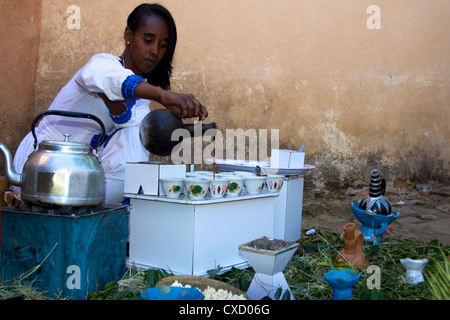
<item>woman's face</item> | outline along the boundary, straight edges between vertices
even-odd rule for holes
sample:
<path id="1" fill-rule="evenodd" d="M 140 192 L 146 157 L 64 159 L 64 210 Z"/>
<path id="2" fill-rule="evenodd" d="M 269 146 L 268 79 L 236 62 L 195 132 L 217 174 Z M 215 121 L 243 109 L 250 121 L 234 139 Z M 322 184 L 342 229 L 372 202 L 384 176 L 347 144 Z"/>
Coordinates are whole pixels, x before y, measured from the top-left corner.
<path id="1" fill-rule="evenodd" d="M 150 16 L 147 16 L 134 33 L 128 27 L 125 32 L 125 41 L 129 42 L 128 49 L 128 54 L 125 59 L 126 67 L 132 70 L 135 74 L 139 75 L 143 73 L 150 73 L 162 59 L 166 53 L 169 42 L 169 26 L 163 18 L 157 15 Z"/>

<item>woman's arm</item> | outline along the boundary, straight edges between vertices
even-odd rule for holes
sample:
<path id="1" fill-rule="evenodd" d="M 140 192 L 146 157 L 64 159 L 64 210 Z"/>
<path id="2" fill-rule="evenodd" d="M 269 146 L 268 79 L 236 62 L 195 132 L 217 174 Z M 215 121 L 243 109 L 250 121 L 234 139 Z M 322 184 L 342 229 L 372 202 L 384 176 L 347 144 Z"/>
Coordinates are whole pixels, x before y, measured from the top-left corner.
<path id="1" fill-rule="evenodd" d="M 79 85 L 91 92 L 95 92 L 103 99 L 112 116 L 116 116 L 121 114 L 128 109 L 121 101 L 133 98 L 141 98 L 155 101 L 161 104 L 173 112 L 181 114 L 183 118 L 187 118 L 201 116 L 203 120 L 209 115 L 206 110 L 193 95 L 175 93 L 149 84 L 142 78 L 133 74 L 131 70 L 124 69 L 114 56 L 106 54 L 99 54 L 94 56 L 78 74 L 75 80 Z"/>
<path id="2" fill-rule="evenodd" d="M 201 117 L 202 120 L 206 119 L 208 113 L 205 107 L 191 94 L 181 94 L 166 90 L 156 86 L 151 85 L 145 82 L 141 82 L 135 87 L 134 96 L 137 98 L 141 98 L 155 101 L 161 104 L 168 109 L 173 112 L 181 114 L 183 118 Z"/>

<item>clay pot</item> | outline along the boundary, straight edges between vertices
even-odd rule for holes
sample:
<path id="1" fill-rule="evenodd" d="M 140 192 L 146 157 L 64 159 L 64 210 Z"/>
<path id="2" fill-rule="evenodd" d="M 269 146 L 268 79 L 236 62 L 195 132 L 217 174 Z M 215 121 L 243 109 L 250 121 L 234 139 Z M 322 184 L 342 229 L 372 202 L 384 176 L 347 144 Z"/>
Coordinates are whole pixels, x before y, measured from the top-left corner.
<path id="1" fill-rule="evenodd" d="M 184 130 L 188 137 L 195 137 L 195 124 L 184 124 L 180 115 L 174 113 L 166 109 L 157 109 L 150 112 L 145 116 L 140 125 L 140 140 L 145 149 L 151 153 L 158 156 L 167 156 L 171 155 L 173 148 L 183 140 L 183 136 L 180 136 L 172 138 L 172 134 L 179 129 L 184 129 Z M 209 124 L 202 124 L 199 132 L 202 136 L 208 129 L 217 129 L 217 123 L 211 123 Z"/>
<path id="2" fill-rule="evenodd" d="M 365 270 L 368 268 L 369 264 L 365 254 L 362 249 L 364 241 L 364 234 L 358 231 L 357 233 L 355 230 L 355 223 L 348 223 L 344 226 L 345 236 L 344 249 L 342 249 L 336 257 L 336 261 L 343 261 L 351 264 L 360 269 Z"/>

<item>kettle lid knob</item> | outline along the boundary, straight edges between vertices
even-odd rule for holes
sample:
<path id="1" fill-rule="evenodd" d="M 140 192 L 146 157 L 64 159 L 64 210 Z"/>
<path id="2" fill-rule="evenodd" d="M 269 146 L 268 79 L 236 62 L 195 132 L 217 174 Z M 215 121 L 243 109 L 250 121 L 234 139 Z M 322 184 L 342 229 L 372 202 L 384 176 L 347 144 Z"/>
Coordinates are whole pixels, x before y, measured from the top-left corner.
<path id="1" fill-rule="evenodd" d="M 68 133 L 65 133 L 64 135 L 65 139 L 64 140 L 65 142 L 69 142 L 69 137 L 72 135 Z"/>

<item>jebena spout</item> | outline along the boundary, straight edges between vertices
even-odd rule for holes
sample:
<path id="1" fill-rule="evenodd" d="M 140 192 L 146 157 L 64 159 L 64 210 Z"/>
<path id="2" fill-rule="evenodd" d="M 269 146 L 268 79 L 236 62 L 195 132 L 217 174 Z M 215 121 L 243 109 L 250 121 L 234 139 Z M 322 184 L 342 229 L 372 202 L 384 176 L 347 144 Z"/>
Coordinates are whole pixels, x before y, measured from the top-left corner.
<path id="1" fill-rule="evenodd" d="M 0 143 L 0 149 L 2 152 L 4 156 L 5 168 L 5 174 L 6 178 L 10 184 L 17 186 L 21 186 L 21 175 L 14 171 L 12 163 L 12 157 L 10 152 L 6 147 L 4 144 Z"/>

